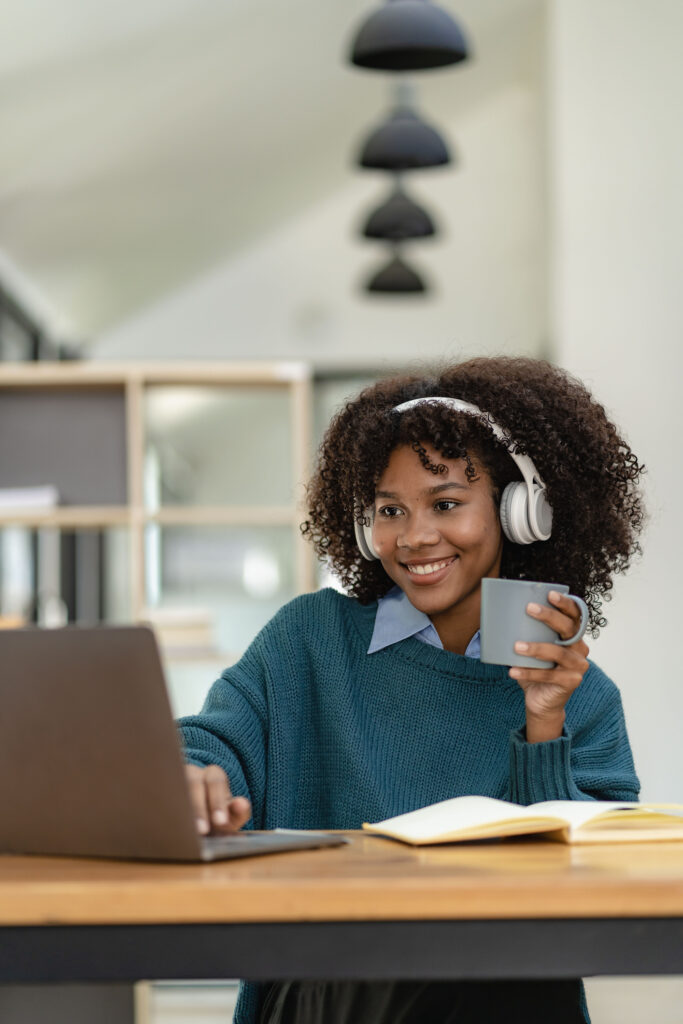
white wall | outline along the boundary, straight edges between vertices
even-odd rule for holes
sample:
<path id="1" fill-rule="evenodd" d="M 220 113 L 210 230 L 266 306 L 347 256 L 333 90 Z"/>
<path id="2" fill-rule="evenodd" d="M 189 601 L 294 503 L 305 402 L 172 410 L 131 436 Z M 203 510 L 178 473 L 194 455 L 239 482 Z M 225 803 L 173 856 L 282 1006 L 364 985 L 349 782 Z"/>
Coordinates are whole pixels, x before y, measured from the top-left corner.
<path id="1" fill-rule="evenodd" d="M 352 238 L 351 225 L 384 194 L 383 176 L 350 172 L 348 186 L 253 244 L 249 250 L 96 340 L 94 358 L 304 358 L 323 366 L 394 366 L 407 360 L 482 352 L 540 353 L 551 336 L 557 360 L 586 379 L 622 427 L 648 469 L 646 481 L 650 519 L 643 560 L 615 586 L 614 599 L 606 609 L 610 624 L 591 652 L 622 689 L 645 797 L 679 799 L 683 793 L 683 753 L 679 739 L 683 717 L 683 685 L 677 644 L 681 557 L 678 509 L 683 505 L 675 439 L 681 420 L 678 386 L 682 369 L 678 291 L 683 263 L 683 146 L 679 110 L 683 87 L 683 4 L 678 0 L 548 0 L 547 60 L 547 94 L 532 73 L 499 83 L 441 126 L 455 140 L 462 157 L 458 170 L 415 175 L 413 192 L 444 219 L 448 232 L 440 241 L 415 247 L 415 263 L 431 271 L 438 290 L 428 299 L 391 302 L 349 295 L 354 284 L 376 263 L 372 246 Z M 539 156 L 547 138 L 551 160 L 546 168 Z M 524 60 L 538 59 L 529 41 Z M 546 213 L 549 208 L 552 231 L 548 245 Z"/>
<path id="2" fill-rule="evenodd" d="M 683 667 L 681 658 L 683 567 L 680 519 L 683 502 L 680 447 L 683 419 L 680 388 L 683 372 L 681 285 L 683 281 L 683 136 L 680 113 L 683 94 L 683 5 L 677 0 L 551 0 L 549 129 L 552 142 L 551 203 L 554 218 L 552 247 L 554 332 L 557 360 L 587 381 L 621 426 L 648 471 L 645 481 L 650 521 L 644 540 L 644 556 L 634 572 L 616 582 L 613 601 L 606 610 L 611 623 L 592 649 L 592 655 L 620 686 L 645 798 L 683 800 Z"/>
<path id="3" fill-rule="evenodd" d="M 405 360 L 487 351 L 538 353 L 547 338 L 547 268 L 545 200 L 541 147 L 542 101 L 535 83 L 519 81 L 486 96 L 465 115 L 439 126 L 453 141 L 462 161 L 456 169 L 439 169 L 406 176 L 406 186 L 445 227 L 443 237 L 414 245 L 405 255 L 434 282 L 434 293 L 423 297 L 368 297 L 360 294 L 360 282 L 387 258 L 382 247 L 354 238 L 354 227 L 389 193 L 388 175 L 349 171 L 347 187 L 311 207 L 217 269 L 96 340 L 93 358 L 304 358 L 322 366 L 394 365 Z"/>

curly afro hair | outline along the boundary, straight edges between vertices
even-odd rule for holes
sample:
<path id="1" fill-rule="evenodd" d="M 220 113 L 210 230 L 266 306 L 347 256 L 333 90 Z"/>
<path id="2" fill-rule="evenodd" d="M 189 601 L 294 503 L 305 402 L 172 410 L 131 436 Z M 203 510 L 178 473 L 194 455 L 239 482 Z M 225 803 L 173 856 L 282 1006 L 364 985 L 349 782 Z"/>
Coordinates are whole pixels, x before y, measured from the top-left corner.
<path id="1" fill-rule="evenodd" d="M 547 361 L 522 358 L 495 357 L 474 359 L 437 370 L 430 376 L 400 376 L 381 380 L 350 401 L 334 416 L 320 447 L 317 467 L 308 487 L 308 519 L 301 525 L 302 533 L 312 541 L 320 559 L 327 561 L 347 591 L 365 605 L 388 592 L 394 584 L 378 561 L 363 560 L 354 537 L 354 520 L 362 522 L 364 509 L 373 506 L 376 486 L 395 447 L 412 446 L 424 465 L 435 474 L 446 467 L 431 463 L 420 442 L 427 442 L 446 459 L 464 459 L 470 480 L 477 474 L 471 457 L 489 473 L 497 503 L 507 482 L 521 478 L 505 444 L 495 438 L 485 419 L 457 412 L 443 404 L 422 404 L 401 414 L 391 414 L 395 406 L 411 399 L 433 396 L 456 397 L 478 406 L 502 427 L 517 452 L 531 456 L 546 485 L 553 512 L 552 538 L 522 546 L 504 539 L 501 576 L 563 583 L 587 602 L 590 614 L 589 627 L 594 637 L 607 622 L 601 613 L 602 599 L 609 596 L 613 574 L 624 572 L 639 549 L 638 538 L 645 517 L 638 482 L 643 467 L 603 410 L 580 381 Z"/>

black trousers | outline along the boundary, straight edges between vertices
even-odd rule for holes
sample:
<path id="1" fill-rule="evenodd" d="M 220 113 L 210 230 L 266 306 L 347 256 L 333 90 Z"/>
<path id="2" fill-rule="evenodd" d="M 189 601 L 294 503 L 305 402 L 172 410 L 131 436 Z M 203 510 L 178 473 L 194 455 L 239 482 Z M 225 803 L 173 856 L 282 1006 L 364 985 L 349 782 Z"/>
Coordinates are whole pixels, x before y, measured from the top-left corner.
<path id="1" fill-rule="evenodd" d="M 274 983 L 268 988 L 258 1024 L 585 1024 L 582 1006 L 582 987 L 579 980 L 520 981 L 408 982 L 328 982 L 323 981 Z"/>

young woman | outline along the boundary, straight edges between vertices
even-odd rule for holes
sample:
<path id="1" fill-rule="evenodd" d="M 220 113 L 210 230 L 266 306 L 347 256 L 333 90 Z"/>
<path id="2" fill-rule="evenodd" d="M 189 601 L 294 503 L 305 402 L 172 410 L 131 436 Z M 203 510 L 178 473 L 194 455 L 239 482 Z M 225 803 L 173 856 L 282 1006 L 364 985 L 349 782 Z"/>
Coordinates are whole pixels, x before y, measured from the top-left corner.
<path id="1" fill-rule="evenodd" d="M 588 658 L 583 638 L 569 645 L 532 645 L 523 653 L 554 662 L 555 668 L 511 669 L 479 662 L 481 578 L 498 576 L 564 583 L 587 602 L 592 635 L 605 625 L 601 602 L 636 550 L 643 516 L 637 485 L 642 466 L 583 384 L 547 362 L 525 359 L 473 359 L 431 375 L 381 380 L 343 408 L 327 430 L 308 494 L 308 518 L 301 528 L 340 579 L 346 594 L 328 589 L 293 600 L 266 625 L 239 662 L 215 683 L 200 715 L 182 721 L 190 784 L 200 832 L 242 828 L 353 828 L 457 795 L 481 794 L 526 804 L 549 799 L 637 799 L 638 787 L 617 688 Z M 373 985 L 295 983 L 271 987 L 266 996 L 257 986 L 245 986 L 236 1020 L 289 1024 L 389 1024 L 500 1021 L 576 1022 L 587 1019 L 579 982 Z M 580 615 L 575 602 L 557 593 L 548 605 L 527 608 L 565 639 L 575 635 Z M 531 459 L 533 474 L 520 470 Z"/>

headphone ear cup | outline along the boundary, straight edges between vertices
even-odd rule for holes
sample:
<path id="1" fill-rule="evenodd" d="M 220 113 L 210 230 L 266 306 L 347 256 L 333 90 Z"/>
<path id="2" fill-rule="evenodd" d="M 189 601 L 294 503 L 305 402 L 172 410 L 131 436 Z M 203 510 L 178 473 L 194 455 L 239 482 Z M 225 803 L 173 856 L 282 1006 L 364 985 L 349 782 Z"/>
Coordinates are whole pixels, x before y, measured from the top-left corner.
<path id="1" fill-rule="evenodd" d="M 499 513 L 501 525 L 504 534 L 511 542 L 519 544 L 530 544 L 536 539 L 529 525 L 528 504 L 528 489 L 526 483 L 521 481 L 516 481 L 507 485 L 501 498 Z"/>
<path id="2" fill-rule="evenodd" d="M 363 558 L 370 561 L 379 559 L 372 544 L 372 527 L 369 515 L 365 514 L 365 523 L 361 524 L 356 520 L 354 520 L 354 529 L 357 545 Z M 364 524 L 370 521 L 370 526 Z"/>
<path id="3" fill-rule="evenodd" d="M 553 517 L 552 508 L 548 501 L 545 488 L 535 488 L 529 512 L 529 522 L 535 539 L 540 540 L 547 540 L 551 537 Z"/>

